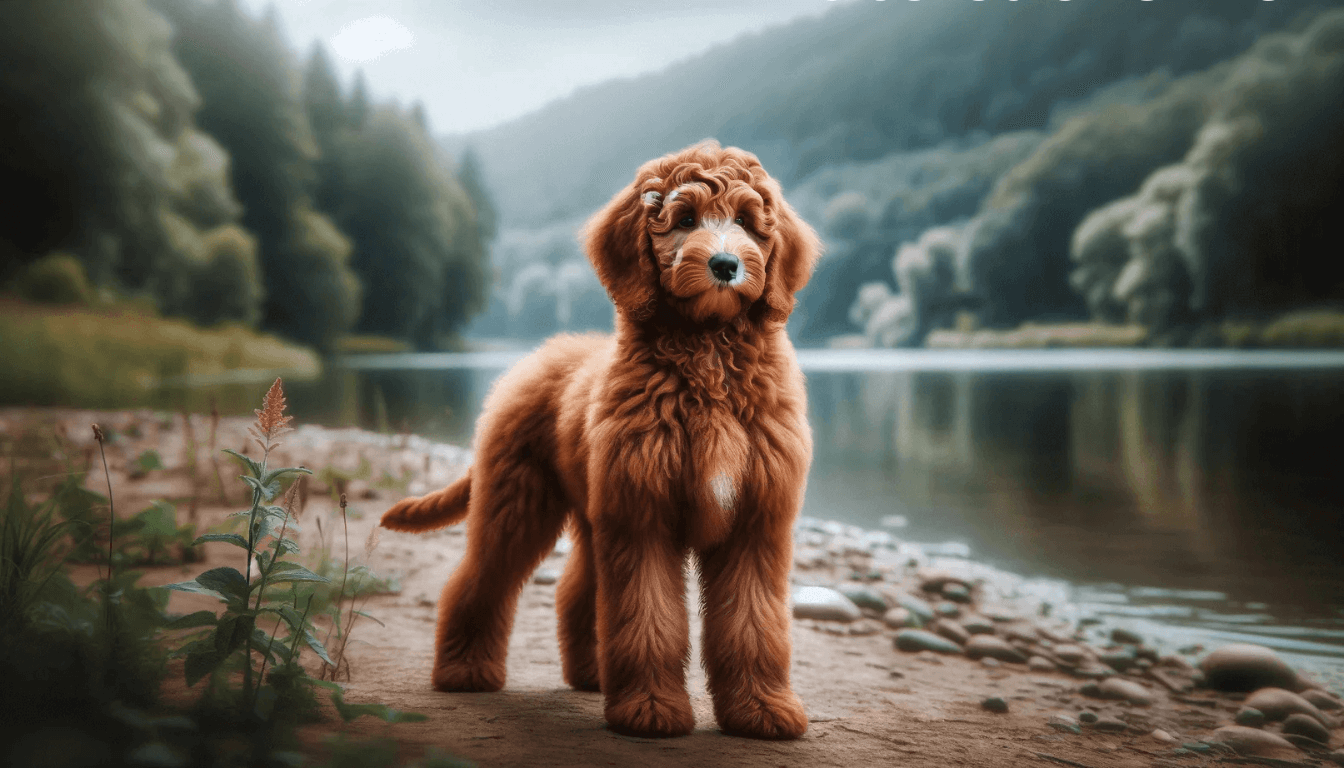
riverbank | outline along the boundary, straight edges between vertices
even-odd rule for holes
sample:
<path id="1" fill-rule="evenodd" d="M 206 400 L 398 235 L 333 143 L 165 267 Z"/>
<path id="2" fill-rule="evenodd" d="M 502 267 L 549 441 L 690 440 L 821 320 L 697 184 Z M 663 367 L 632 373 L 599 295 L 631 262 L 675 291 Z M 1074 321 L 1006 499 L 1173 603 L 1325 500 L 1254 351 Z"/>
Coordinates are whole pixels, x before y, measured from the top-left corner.
<path id="1" fill-rule="evenodd" d="M 373 596 L 360 606 L 382 623 L 364 622 L 356 629 L 347 701 L 376 701 L 429 715 L 427 722 L 387 726 L 331 720 L 308 728 L 305 736 L 315 751 L 331 733 L 397 738 L 408 756 L 431 744 L 484 765 L 642 764 L 647 765 L 1042 765 L 1125 766 L 1246 764 L 1209 744 L 1238 734 L 1215 731 L 1234 722 L 1246 697 L 1190 687 L 1205 649 L 1168 649 L 1153 638 L 1126 636 L 1125 627 L 1080 620 L 1056 591 L 961 557 L 942 554 L 883 533 L 808 518 L 799 522 L 795 552 L 794 684 L 812 720 L 808 734 L 796 742 L 764 743 L 722 736 L 715 727 L 699 659 L 698 623 L 693 619 L 694 654 L 689 679 L 698 727 L 690 737 L 664 741 L 625 738 L 604 729 L 600 695 L 568 690 L 562 683 L 555 637 L 554 580 L 569 554 L 563 540 L 524 590 L 510 645 L 508 686 L 497 694 L 439 694 L 428 688 L 437 593 L 466 548 L 462 526 L 426 535 L 373 534 L 379 514 L 397 499 L 439 487 L 459 475 L 471 460 L 467 450 L 409 436 L 303 426 L 284 438 L 275 462 L 315 469 L 301 520 L 300 544 L 305 552 L 334 544 L 339 524 L 334 494 L 343 490 L 351 500 L 348 537 L 356 553 L 368 542 L 370 567 L 399 586 L 394 593 Z M 155 498 L 171 499 L 204 529 L 220 523 L 241 499 L 221 498 L 213 470 L 218 448 L 246 448 L 248 420 L 135 412 L 11 409 L 0 411 L 7 452 L 22 447 L 21 469 L 59 448 L 76 462 L 93 460 L 90 423 L 99 422 L 109 435 L 108 458 L 119 509 L 137 510 Z M 221 545 L 206 545 L 203 563 L 150 569 L 144 583 L 165 584 L 221 564 L 233 554 Z M 1318 748 L 1269 744 L 1261 757 L 1314 766 L 1326 759 Z M 171 611 L 204 609 L 190 595 L 174 594 Z M 150 469 L 139 459 L 153 449 L 162 468 Z M 838 601 L 829 592 L 802 588 L 834 588 L 850 596 Z M 1330 735 L 1337 750 L 1344 731 Z"/>

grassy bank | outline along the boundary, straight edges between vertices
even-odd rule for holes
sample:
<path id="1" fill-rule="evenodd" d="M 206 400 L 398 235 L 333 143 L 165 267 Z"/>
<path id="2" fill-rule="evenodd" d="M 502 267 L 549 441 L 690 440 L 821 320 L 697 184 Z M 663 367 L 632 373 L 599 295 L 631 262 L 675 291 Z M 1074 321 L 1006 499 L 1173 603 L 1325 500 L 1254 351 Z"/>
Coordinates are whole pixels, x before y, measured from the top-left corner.
<path id="1" fill-rule="evenodd" d="M 0 402 L 13 404 L 66 405 L 95 408 L 125 407 L 160 403 L 165 391 L 200 383 L 235 383 L 272 380 L 281 373 L 291 380 L 315 379 L 321 372 L 321 361 L 316 352 L 237 325 L 203 329 L 181 320 L 163 318 L 132 305 L 89 307 L 36 304 L 9 298 L 0 299 L 0 341 L 4 350 L 4 365 L 0 367 Z"/>

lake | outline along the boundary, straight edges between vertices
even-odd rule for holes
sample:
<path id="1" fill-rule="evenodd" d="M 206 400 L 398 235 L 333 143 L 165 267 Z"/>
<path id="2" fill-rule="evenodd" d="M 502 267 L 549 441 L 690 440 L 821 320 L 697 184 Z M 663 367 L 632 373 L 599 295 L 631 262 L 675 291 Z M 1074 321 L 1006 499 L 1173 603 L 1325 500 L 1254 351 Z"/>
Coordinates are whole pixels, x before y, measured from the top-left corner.
<path id="1" fill-rule="evenodd" d="M 803 514 L 873 528 L 1026 576 L 1067 581 L 1072 599 L 1089 615 L 1119 617 L 1176 645 L 1247 640 L 1275 646 L 1314 670 L 1344 671 L 1344 491 L 1338 478 L 1344 417 L 1344 353 L 1126 350 L 1034 351 L 811 351 L 799 354 L 808 378 L 810 415 L 816 447 Z M 293 388 L 290 400 L 300 420 L 414 432 L 433 438 L 467 445 L 482 398 L 496 376 L 523 353 L 364 356 L 348 360 L 318 383 Z"/>

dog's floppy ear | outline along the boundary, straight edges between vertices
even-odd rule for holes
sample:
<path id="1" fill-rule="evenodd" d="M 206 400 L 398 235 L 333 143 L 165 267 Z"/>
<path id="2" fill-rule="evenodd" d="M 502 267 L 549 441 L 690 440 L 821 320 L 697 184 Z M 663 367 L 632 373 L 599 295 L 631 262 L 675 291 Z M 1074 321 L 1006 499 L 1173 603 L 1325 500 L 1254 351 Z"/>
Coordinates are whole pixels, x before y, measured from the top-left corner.
<path id="1" fill-rule="evenodd" d="M 785 322 L 795 306 L 794 295 L 805 286 L 821 253 L 821 242 L 814 230 L 802 220 L 780 194 L 773 197 L 776 205 L 774 231 L 771 237 L 771 253 L 768 264 L 763 299 L 767 308 L 764 318 L 767 322 Z"/>
<path id="2" fill-rule="evenodd" d="M 634 320 L 647 319 L 656 307 L 657 275 L 646 225 L 650 209 L 660 208 L 661 200 L 656 192 L 641 194 L 641 186 L 638 181 L 619 193 L 587 223 L 584 233 L 586 250 L 598 277 L 621 313 Z"/>

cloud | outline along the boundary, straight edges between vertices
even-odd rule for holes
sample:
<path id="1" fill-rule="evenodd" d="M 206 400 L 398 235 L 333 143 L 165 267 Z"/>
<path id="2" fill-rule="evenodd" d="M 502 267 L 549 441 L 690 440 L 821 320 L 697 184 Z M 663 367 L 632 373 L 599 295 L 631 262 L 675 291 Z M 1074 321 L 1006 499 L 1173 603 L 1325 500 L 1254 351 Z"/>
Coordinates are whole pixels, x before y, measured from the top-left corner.
<path id="1" fill-rule="evenodd" d="M 347 62 L 362 63 L 377 60 L 389 52 L 414 48 L 415 37 L 404 25 L 387 16 L 369 16 L 346 24 L 330 41 L 331 48 L 339 58 Z"/>

